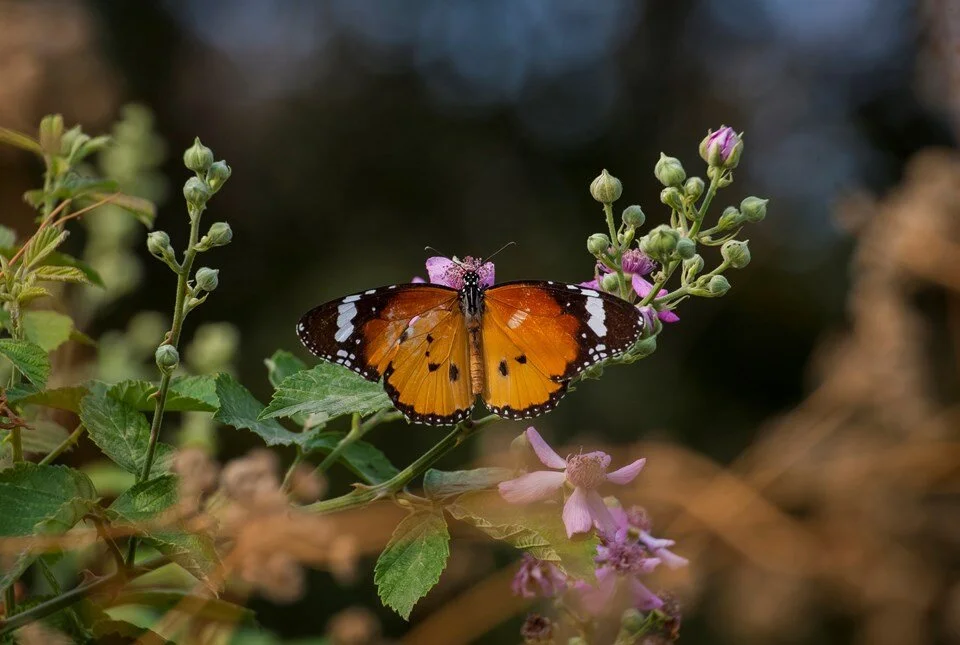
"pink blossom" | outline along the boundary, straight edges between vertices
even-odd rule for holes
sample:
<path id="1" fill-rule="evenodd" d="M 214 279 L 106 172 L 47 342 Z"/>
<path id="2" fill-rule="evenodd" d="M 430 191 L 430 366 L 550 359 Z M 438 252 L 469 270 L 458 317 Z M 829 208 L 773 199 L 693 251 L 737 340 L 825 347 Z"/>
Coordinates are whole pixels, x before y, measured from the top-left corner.
<path id="1" fill-rule="evenodd" d="M 626 279 L 630 280 L 634 292 L 641 298 L 647 297 L 654 285 L 643 277 L 651 272 L 655 266 L 654 262 L 639 249 L 632 249 L 625 252 L 620 263 Z M 679 321 L 678 315 L 672 311 L 666 310 L 657 312 L 657 316 L 662 322 L 671 323 Z M 593 281 L 581 283 L 581 286 L 601 290 L 599 281 L 596 277 Z M 610 269 L 602 263 L 597 263 L 597 269 L 602 274 L 611 273 Z M 668 293 L 666 289 L 661 289 L 657 294 L 660 298 Z"/>
<path id="2" fill-rule="evenodd" d="M 589 531 L 595 525 L 601 532 L 613 534 L 617 529 L 616 524 L 598 491 L 599 487 L 606 482 L 624 485 L 632 481 L 644 466 L 645 459 L 639 459 L 617 470 L 607 473 L 612 457 L 601 451 L 575 454 L 563 459 L 548 445 L 534 428 L 526 429 L 526 437 L 540 460 L 545 466 L 557 470 L 532 472 L 499 484 L 499 490 L 504 499 L 511 503 L 530 503 L 549 498 L 568 481 L 574 488 L 564 506 L 562 515 L 568 536 Z"/>
<path id="3" fill-rule="evenodd" d="M 547 597 L 554 596 L 564 591 L 567 585 L 567 578 L 556 566 L 549 562 L 543 561 L 525 553 L 511 587 L 514 594 L 526 598 L 531 598 L 541 595 Z"/>
<path id="4" fill-rule="evenodd" d="M 649 519 L 644 509 L 635 506 L 627 510 L 617 507 L 609 509 L 617 529 L 615 535 L 624 540 L 630 540 L 630 535 L 636 535 L 632 540 L 641 545 L 654 556 L 661 563 L 671 569 L 677 569 L 688 565 L 690 561 L 668 550 L 676 543 L 672 540 L 655 538 L 649 533 L 650 527 Z"/>
<path id="5" fill-rule="evenodd" d="M 468 255 L 462 260 L 440 256 L 434 256 L 427 259 L 426 267 L 430 283 L 441 284 L 458 290 L 463 287 L 463 277 L 466 272 L 473 271 L 479 274 L 481 287 L 491 287 L 494 283 L 495 268 L 492 262 L 481 263 L 481 261 Z"/>
<path id="6" fill-rule="evenodd" d="M 728 168 L 737 167 L 743 147 L 742 139 L 733 129 L 727 126 L 723 126 L 715 132 L 710 132 L 701 142 L 699 148 L 701 157 L 709 164 L 713 166 L 722 166 Z"/>

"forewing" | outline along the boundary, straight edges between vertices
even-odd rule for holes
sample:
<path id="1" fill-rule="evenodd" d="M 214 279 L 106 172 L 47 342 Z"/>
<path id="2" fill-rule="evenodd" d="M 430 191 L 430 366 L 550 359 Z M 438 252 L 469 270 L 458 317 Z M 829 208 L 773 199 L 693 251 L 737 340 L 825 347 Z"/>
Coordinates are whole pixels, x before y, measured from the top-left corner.
<path id="1" fill-rule="evenodd" d="M 551 409 L 565 392 L 566 383 L 589 366 L 627 350 L 638 340 L 643 329 L 642 317 L 633 305 L 612 295 L 576 285 L 552 282 L 510 282 L 488 289 L 485 293 L 483 344 L 486 383 L 484 399 L 494 412 L 507 411 L 506 416 L 526 417 L 535 416 Z M 547 388 L 545 380 L 563 386 L 552 389 Z"/>
<path id="2" fill-rule="evenodd" d="M 372 381 L 384 380 L 384 387 L 394 404 L 412 420 L 425 423 L 445 424 L 454 423 L 467 416 L 472 402 L 468 378 L 448 379 L 454 372 L 449 365 L 456 365 L 456 371 L 462 371 L 468 363 L 468 350 L 462 314 L 459 307 L 457 291 L 440 285 L 406 284 L 373 289 L 341 298 L 316 307 L 303 316 L 297 326 L 298 337 L 310 351 L 323 359 L 343 365 Z M 445 382 L 431 366 L 441 354 L 447 377 Z M 428 349 L 438 343 L 439 349 Z"/>

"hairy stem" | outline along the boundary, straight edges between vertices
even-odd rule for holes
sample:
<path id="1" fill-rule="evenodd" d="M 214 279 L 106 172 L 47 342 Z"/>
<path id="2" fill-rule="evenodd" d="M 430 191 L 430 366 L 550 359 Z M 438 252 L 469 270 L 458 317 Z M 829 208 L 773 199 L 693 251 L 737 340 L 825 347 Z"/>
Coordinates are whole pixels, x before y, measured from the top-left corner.
<path id="1" fill-rule="evenodd" d="M 77 443 L 85 430 L 85 428 L 81 423 L 63 442 L 42 458 L 39 464 L 44 465 L 52 463 L 58 457 Z"/>
<path id="2" fill-rule="evenodd" d="M 605 214 L 610 236 L 612 248 L 614 249 L 615 263 L 615 270 L 618 276 L 619 292 L 620 297 L 625 300 L 631 300 L 632 288 L 628 287 L 622 268 L 622 258 L 624 249 L 620 246 L 613 210 L 612 204 L 604 203 L 603 207 Z"/>

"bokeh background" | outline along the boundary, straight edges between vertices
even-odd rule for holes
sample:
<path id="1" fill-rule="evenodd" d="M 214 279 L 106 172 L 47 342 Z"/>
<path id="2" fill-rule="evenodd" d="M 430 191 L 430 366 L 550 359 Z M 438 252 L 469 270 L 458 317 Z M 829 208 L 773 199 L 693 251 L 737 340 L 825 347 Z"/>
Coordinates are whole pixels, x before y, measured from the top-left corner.
<path id="1" fill-rule="evenodd" d="M 665 218 L 652 168 L 661 150 L 682 160 L 689 174 L 705 174 L 695 148 L 707 130 L 725 123 L 745 132 L 746 149 L 733 186 L 720 194 L 716 211 L 752 193 L 770 199 L 768 219 L 748 232 L 754 263 L 731 277 L 734 289 L 724 299 L 685 302 L 653 357 L 584 385 L 536 426 L 556 443 L 621 445 L 623 455 L 645 452 L 650 467 L 631 494 L 653 511 L 657 533 L 676 539 L 692 570 L 666 583 L 684 602 L 683 640 L 692 643 L 960 643 L 960 533 L 957 368 L 960 363 L 960 163 L 951 151 L 960 119 L 960 4 L 949 0 L 907 1 L 686 0 L 671 2 L 616 0 L 167 0 L 159 2 L 0 2 L 0 125 L 32 132 L 43 113 L 60 112 L 92 133 L 108 130 L 129 101 L 148 107 L 167 150 L 159 169 L 167 187 L 156 224 L 182 245 L 188 226 L 178 188 L 186 176 L 179 155 L 196 134 L 234 169 L 208 216 L 232 224 L 235 242 L 208 257 L 220 272 L 220 288 L 188 322 L 187 335 L 206 321 L 230 321 L 239 333 L 238 375 L 262 400 L 270 397 L 262 360 L 279 347 L 301 352 L 292 327 L 302 311 L 338 295 L 422 275 L 426 244 L 452 255 L 483 255 L 514 241 L 497 259 L 497 277 L 585 281 L 593 271 L 584 240 L 605 226 L 587 184 L 604 167 L 625 183 L 623 204 L 640 203 L 654 225 Z M 469 540 L 453 553 L 457 571 L 416 610 L 409 626 L 378 607 L 368 559 L 346 590 L 327 573 L 312 573 L 308 595 L 291 606 L 253 599 L 265 628 L 290 638 L 323 634 L 332 616 L 358 603 L 374 610 L 387 637 L 417 643 L 512 642 L 525 609 L 517 603 L 474 625 L 467 607 L 506 592 L 501 583 L 511 555 Z M 124 329 L 137 311 L 169 309 L 174 279 L 138 242 L 137 287 L 88 323 L 88 334 Z M 0 149 L 0 211 L 5 224 L 26 227 L 31 216 L 19 196 L 34 184 L 37 169 L 26 155 Z M 401 465 L 438 439 L 434 430 L 398 424 L 380 430 L 372 440 Z M 502 450 L 523 425 L 503 423 L 442 464 L 452 468 Z M 234 433 L 221 437 L 222 459 L 243 454 L 254 442 Z M 348 477 L 334 472 L 332 487 L 344 490 Z"/>

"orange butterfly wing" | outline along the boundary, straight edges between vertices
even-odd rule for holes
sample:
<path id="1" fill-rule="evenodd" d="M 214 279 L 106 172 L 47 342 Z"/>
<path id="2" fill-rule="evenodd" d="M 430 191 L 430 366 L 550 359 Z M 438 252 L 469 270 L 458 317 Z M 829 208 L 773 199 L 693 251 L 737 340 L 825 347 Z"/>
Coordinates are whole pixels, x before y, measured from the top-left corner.
<path id="1" fill-rule="evenodd" d="M 568 382 L 588 366 L 628 350 L 640 336 L 643 328 L 642 317 L 633 305 L 614 296 L 574 285 L 550 282 L 512 282 L 495 286 L 485 291 L 482 336 L 484 379 L 483 400 L 493 413 L 510 418 L 525 418 L 537 416 L 554 408 L 567 389 Z"/>
<path id="2" fill-rule="evenodd" d="M 435 425 L 450 425 L 468 417 L 473 404 L 469 378 L 469 351 L 464 317 L 460 309 L 457 291 L 443 286 L 420 284 L 408 284 L 369 290 L 320 305 L 303 316 L 297 328 L 301 340 L 310 351 L 324 359 L 352 369 L 373 382 L 383 378 L 385 390 L 396 407 L 413 421 Z"/>

